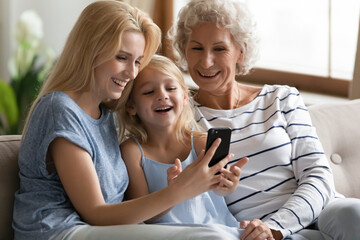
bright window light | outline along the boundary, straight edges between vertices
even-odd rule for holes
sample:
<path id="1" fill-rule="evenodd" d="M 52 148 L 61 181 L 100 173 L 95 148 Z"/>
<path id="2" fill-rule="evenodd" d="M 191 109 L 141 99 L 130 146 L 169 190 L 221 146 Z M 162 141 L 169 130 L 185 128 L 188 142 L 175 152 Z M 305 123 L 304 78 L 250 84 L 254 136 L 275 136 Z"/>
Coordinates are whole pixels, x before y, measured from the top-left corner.
<path id="1" fill-rule="evenodd" d="M 360 0 L 296 0 L 248 0 L 247 2 L 258 24 L 259 33 L 261 37 L 261 58 L 256 67 L 323 76 L 329 76 L 333 78 L 338 78 L 351 80 L 353 76 L 354 62 L 355 58 L 359 21 L 359 16 Z"/>

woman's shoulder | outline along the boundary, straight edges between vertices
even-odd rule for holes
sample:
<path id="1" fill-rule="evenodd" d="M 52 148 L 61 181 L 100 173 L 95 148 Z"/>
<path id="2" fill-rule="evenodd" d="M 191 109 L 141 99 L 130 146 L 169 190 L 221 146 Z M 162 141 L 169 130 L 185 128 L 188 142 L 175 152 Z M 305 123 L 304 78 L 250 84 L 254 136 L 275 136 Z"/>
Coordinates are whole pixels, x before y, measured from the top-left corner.
<path id="1" fill-rule="evenodd" d="M 39 102 L 37 106 L 45 108 L 52 107 L 50 108 L 54 110 L 54 112 L 63 112 L 67 110 L 67 109 L 71 110 L 75 110 L 76 109 L 74 105 L 76 105 L 74 101 L 67 95 L 63 92 L 57 91 L 46 94 L 42 97 Z"/>
<path id="2" fill-rule="evenodd" d="M 286 102 L 289 100 L 300 97 L 300 94 L 298 90 L 294 87 L 293 87 L 286 85 L 264 85 L 262 89 L 260 94 L 258 95 L 258 99 L 262 101 L 259 102 L 273 102 L 275 101 Z"/>
<path id="3" fill-rule="evenodd" d="M 294 94 L 299 94 L 299 91 L 294 87 L 286 85 L 264 85 L 262 90 L 260 94 L 261 95 L 272 95 L 270 94 L 277 95 L 287 95 L 291 93 Z"/>
<path id="4" fill-rule="evenodd" d="M 269 104 L 283 108 L 288 108 L 292 106 L 299 105 L 304 105 L 303 102 L 302 97 L 297 88 L 286 85 L 265 85 L 260 95 L 258 96 L 263 100 L 259 102 L 265 103 L 269 105 Z M 276 102 L 279 104 L 272 104 Z"/>
<path id="5" fill-rule="evenodd" d="M 34 111 L 33 117 L 37 118 L 52 124 L 55 129 L 61 130 L 67 130 L 79 133 L 86 132 L 95 127 L 100 126 L 108 128 L 112 127 L 112 125 L 108 123 L 113 121 L 110 115 L 103 110 L 101 119 L 93 119 L 82 110 L 66 93 L 62 92 L 52 92 L 45 95 L 41 98 Z"/>
<path id="6" fill-rule="evenodd" d="M 62 96 L 61 92 L 52 92 L 47 94 L 46 94 L 40 98 L 39 102 L 36 105 L 33 115 L 34 115 L 38 118 L 47 117 L 53 117 L 57 120 L 57 117 L 61 117 L 68 107 L 68 105 L 65 101 L 67 100 Z"/>

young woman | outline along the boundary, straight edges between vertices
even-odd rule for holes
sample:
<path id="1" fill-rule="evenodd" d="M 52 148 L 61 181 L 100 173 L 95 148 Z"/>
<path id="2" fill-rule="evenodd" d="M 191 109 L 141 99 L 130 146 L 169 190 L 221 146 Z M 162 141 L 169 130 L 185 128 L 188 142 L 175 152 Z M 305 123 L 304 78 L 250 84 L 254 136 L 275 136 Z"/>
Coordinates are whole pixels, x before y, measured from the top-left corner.
<path id="1" fill-rule="evenodd" d="M 181 72 L 171 60 L 162 56 L 155 55 L 147 66 L 133 82 L 131 92 L 128 96 L 123 98 L 122 115 L 121 119 L 123 131 L 127 130 L 131 137 L 121 144 L 121 151 L 128 170 L 130 182 L 126 195 L 128 199 L 134 199 L 165 188 L 172 184 L 181 170 L 193 162 L 205 147 L 206 133 L 191 131 L 196 125 L 191 107 L 189 103 L 188 91 Z M 223 227 L 233 234 L 235 239 L 239 239 L 239 224 L 229 211 L 223 197 L 218 195 L 226 195 L 232 192 L 237 185 L 240 178 L 240 167 L 248 161 L 245 157 L 230 168 L 220 170 L 221 174 L 221 182 L 218 188 L 182 202 L 178 204 L 168 211 L 148 221 L 165 224 L 224 224 L 234 229 Z M 212 168 L 215 174 L 217 170 Z"/>
<path id="2" fill-rule="evenodd" d="M 20 187 L 15 196 L 13 223 L 16 239 L 140 239 L 144 238 L 165 239 L 170 235 L 174 238 L 188 236 L 192 233 L 200 232 L 204 233 L 200 238 L 219 237 L 218 232 L 205 233 L 208 229 L 195 229 L 140 225 L 120 226 L 126 224 L 133 224 L 141 222 L 154 216 L 182 201 L 214 188 L 220 182 L 220 178 L 208 170 L 207 164 L 216 147 L 216 143 L 206 155 L 200 154 L 196 163 L 188 167 L 174 180 L 172 185 L 158 192 L 130 201 L 123 202 L 123 197 L 129 181 L 125 165 L 121 157 L 115 124 L 112 112 L 118 110 L 119 100 L 126 85 L 134 79 L 142 67 L 146 66 L 158 48 L 161 38 L 159 29 L 146 14 L 121 1 L 95 1 L 83 10 L 68 38 L 63 51 L 32 107 L 23 134 L 23 139 L 19 154 Z M 216 167 L 221 168 L 226 164 L 226 159 Z"/>

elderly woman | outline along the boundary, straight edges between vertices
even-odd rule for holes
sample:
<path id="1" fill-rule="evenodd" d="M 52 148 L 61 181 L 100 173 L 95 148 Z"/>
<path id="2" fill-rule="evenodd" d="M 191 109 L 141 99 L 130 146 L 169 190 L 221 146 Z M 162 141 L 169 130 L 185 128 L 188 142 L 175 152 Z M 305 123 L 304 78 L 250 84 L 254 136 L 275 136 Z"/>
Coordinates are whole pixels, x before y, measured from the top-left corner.
<path id="1" fill-rule="evenodd" d="M 241 238 L 252 239 L 281 238 L 296 239 L 324 239 L 360 239 L 359 230 L 355 230 L 355 222 L 359 222 L 360 210 L 359 199 L 345 199 L 335 191 L 332 173 L 320 142 L 312 125 L 309 114 L 297 89 L 288 86 L 266 85 L 261 88 L 242 84 L 236 81 L 236 76 L 247 75 L 257 59 L 257 38 L 253 19 L 246 7 L 238 1 L 208 0 L 193 0 L 181 9 L 177 22 L 170 33 L 178 58 L 179 65 L 190 73 L 192 78 L 199 88 L 193 95 L 194 104 L 197 120 L 205 129 L 222 126 L 230 127 L 232 131 L 230 151 L 235 154 L 233 163 L 246 155 L 250 160 L 242 169 L 241 180 L 236 191 L 225 199 L 229 208 L 245 230 Z M 352 208 L 351 214 L 343 209 Z"/>

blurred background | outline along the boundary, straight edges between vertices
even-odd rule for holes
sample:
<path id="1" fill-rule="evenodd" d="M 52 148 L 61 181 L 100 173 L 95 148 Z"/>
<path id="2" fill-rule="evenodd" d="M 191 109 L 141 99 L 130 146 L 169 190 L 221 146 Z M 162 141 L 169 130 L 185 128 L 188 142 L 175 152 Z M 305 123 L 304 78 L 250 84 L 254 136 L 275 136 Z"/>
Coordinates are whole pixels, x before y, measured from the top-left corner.
<path id="1" fill-rule="evenodd" d="M 238 0 L 247 3 L 257 22 L 260 39 L 260 59 L 253 73 L 238 80 L 259 84 L 285 84 L 297 87 L 306 98 L 307 104 L 313 104 L 332 101 L 344 101 L 360 97 L 360 65 L 360 53 L 356 54 L 358 47 L 360 0 Z M 19 132 L 19 123 L 25 114 L 27 108 L 60 52 L 73 25 L 84 7 L 95 0 L 0 0 L 0 134 Z M 162 29 L 164 36 L 176 17 L 179 10 L 188 0 L 123 0 L 147 12 Z M 171 44 L 164 39 L 161 54 L 171 57 Z M 184 73 L 189 84 L 193 84 L 188 76 Z"/>

